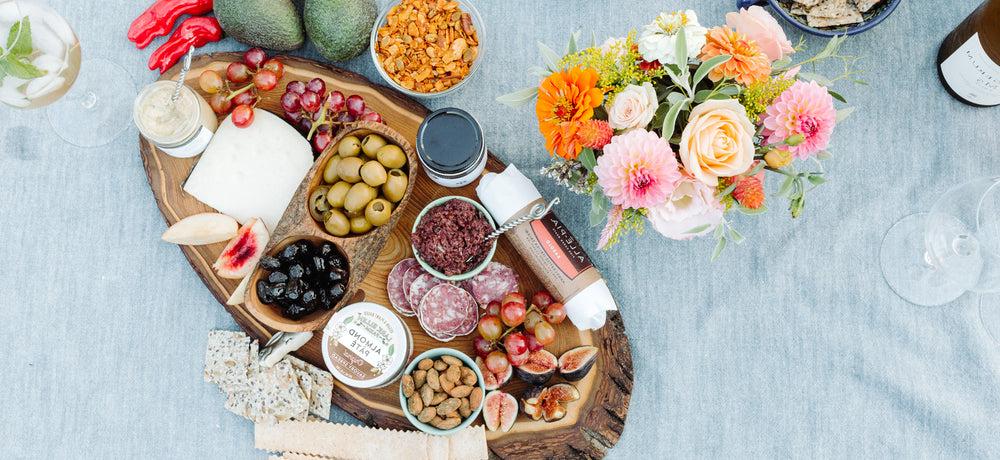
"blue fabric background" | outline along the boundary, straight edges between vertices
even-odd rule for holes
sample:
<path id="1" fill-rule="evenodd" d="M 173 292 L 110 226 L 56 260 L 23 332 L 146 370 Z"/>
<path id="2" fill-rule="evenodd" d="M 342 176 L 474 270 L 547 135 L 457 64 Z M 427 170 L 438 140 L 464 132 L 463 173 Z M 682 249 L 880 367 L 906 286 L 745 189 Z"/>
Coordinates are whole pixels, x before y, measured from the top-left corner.
<path id="1" fill-rule="evenodd" d="M 621 304 L 635 362 L 635 386 L 625 432 L 610 458 L 689 457 L 1000 457 L 999 349 L 978 323 L 978 299 L 968 295 L 943 308 L 920 308 L 901 301 L 882 281 L 876 258 L 881 235 L 898 217 L 926 208 L 951 184 L 1000 170 L 1000 109 L 973 109 L 951 100 L 938 82 L 933 62 L 940 40 L 980 2 L 905 0 L 887 22 L 844 45 L 847 52 L 858 55 L 868 86 L 839 86 L 858 111 L 835 131 L 830 181 L 811 195 L 803 219 L 791 220 L 778 203 L 762 218 L 733 217 L 748 241 L 709 264 L 713 241 L 673 242 L 651 233 L 627 240 L 612 252 L 591 252 Z M 236 327 L 193 273 L 178 248 L 158 241 L 165 227 L 145 180 L 133 127 L 110 146 L 91 150 L 71 148 L 52 134 L 41 111 L 22 112 L 0 107 L 0 334 L 4 341 L 0 372 L 0 456 L 13 458 L 264 458 L 252 445 L 252 424 L 223 410 L 223 394 L 200 378 L 207 330 Z M 588 202 L 537 177 L 547 159 L 531 108 L 512 109 L 493 102 L 496 96 L 537 82 L 521 70 L 539 64 L 535 40 L 561 47 L 572 29 L 617 36 L 650 21 L 658 11 L 696 7 L 704 25 L 718 25 L 735 1 L 478 1 L 487 22 L 486 67 L 459 94 L 428 103 L 432 108 L 458 105 L 482 121 L 492 151 L 530 174 L 547 197 L 563 197 L 558 213 L 584 243 L 594 245 L 600 229 L 587 227 Z M 124 38 L 126 27 L 149 1 L 112 2 L 54 0 L 50 3 L 75 25 L 87 57 L 106 57 L 125 66 L 140 86 L 156 78 L 144 65 L 149 52 L 137 50 Z M 363 55 L 344 66 L 376 79 L 369 57 Z M 242 49 L 228 39 L 205 50 Z M 806 42 L 814 52 L 824 44 L 811 38 Z M 295 54 L 317 57 L 312 47 Z"/>

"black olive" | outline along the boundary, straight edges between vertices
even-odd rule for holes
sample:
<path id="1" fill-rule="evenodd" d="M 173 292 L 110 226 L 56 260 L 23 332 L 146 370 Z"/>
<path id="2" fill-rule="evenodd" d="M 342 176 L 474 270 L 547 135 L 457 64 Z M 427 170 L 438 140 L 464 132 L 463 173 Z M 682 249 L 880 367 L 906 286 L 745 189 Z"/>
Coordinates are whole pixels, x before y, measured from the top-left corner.
<path id="1" fill-rule="evenodd" d="M 316 256 L 312 257 L 313 267 L 318 271 L 325 271 L 326 267 L 326 263 L 324 259 L 320 257 Z"/>
<path id="2" fill-rule="evenodd" d="M 343 278 L 343 277 L 340 272 L 339 272 L 335 270 L 329 272 L 327 278 L 328 276 L 328 280 L 332 283 L 335 283 L 340 282 Z"/>
<path id="3" fill-rule="evenodd" d="M 318 302 L 319 306 L 327 310 L 331 309 L 334 302 L 332 301 L 330 296 L 328 290 L 324 289 L 320 289 L 318 296 Z"/>
<path id="4" fill-rule="evenodd" d="M 293 260 L 298 253 L 299 247 L 294 244 L 290 244 L 283 249 L 279 256 L 283 261 L 289 261 Z"/>
<path id="5" fill-rule="evenodd" d="M 311 243 L 306 240 L 301 240 L 295 244 L 298 246 L 298 251 L 300 255 L 305 255 L 313 251 L 313 247 Z"/>
<path id="6" fill-rule="evenodd" d="M 302 277 L 304 273 L 303 265 L 296 264 L 289 267 L 288 272 L 288 276 L 294 279 L 297 279 Z"/>
<path id="7" fill-rule="evenodd" d="M 287 317 L 292 319 L 296 319 L 300 318 L 304 316 L 310 312 L 305 306 L 297 303 L 292 303 L 284 309 L 283 314 Z"/>
<path id="8" fill-rule="evenodd" d="M 334 247 L 331 243 L 323 243 L 321 246 L 320 250 L 320 254 L 324 256 L 328 255 L 334 252 L 335 248 Z"/>
<path id="9" fill-rule="evenodd" d="M 283 283 L 288 281 L 288 277 L 286 274 L 279 271 L 273 271 L 268 277 L 268 282 L 273 283 L 271 284 L 278 283 Z"/>
<path id="10" fill-rule="evenodd" d="M 260 300 L 265 303 L 274 303 L 274 298 L 269 294 L 268 289 L 269 285 L 263 280 L 258 280 L 256 286 L 256 292 Z"/>
<path id="11" fill-rule="evenodd" d="M 317 300 L 317 295 L 315 291 L 311 290 L 308 290 L 303 293 L 302 298 L 303 304 L 309 307 L 315 307 Z"/>
<path id="12" fill-rule="evenodd" d="M 302 293 L 302 286 L 300 281 L 296 280 L 292 280 L 292 281 L 288 283 L 285 293 L 285 297 L 291 300 L 296 300 L 300 298 Z"/>
<path id="13" fill-rule="evenodd" d="M 343 297 L 345 293 L 344 286 L 342 283 L 337 283 L 332 286 L 329 290 L 331 297 L 339 301 Z"/>
<path id="14" fill-rule="evenodd" d="M 281 299 L 286 291 L 286 284 L 282 283 L 278 283 L 267 286 L 267 295 L 275 299 Z"/>
<path id="15" fill-rule="evenodd" d="M 260 263 L 262 267 L 268 270 L 276 270 L 280 268 L 281 264 L 279 260 L 270 256 L 266 256 L 261 259 Z"/>

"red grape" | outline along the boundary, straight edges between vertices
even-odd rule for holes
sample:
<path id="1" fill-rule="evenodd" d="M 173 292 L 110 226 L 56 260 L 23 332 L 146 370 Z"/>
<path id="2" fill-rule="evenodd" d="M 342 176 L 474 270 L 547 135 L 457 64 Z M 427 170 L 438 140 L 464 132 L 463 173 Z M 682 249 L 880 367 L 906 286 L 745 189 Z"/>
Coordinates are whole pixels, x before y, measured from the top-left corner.
<path id="1" fill-rule="evenodd" d="M 523 324 L 525 330 L 533 334 L 535 326 L 540 322 L 544 320 L 542 313 L 541 313 L 536 310 L 532 310 L 527 313 Z"/>
<path id="2" fill-rule="evenodd" d="M 310 113 L 315 113 L 320 109 L 321 105 L 321 99 L 317 93 L 308 90 L 300 96 L 300 103 L 303 110 Z"/>
<path id="3" fill-rule="evenodd" d="M 544 311 L 544 315 L 547 321 L 552 324 L 561 324 L 566 319 L 567 313 L 563 303 L 555 302 L 546 307 Z"/>
<path id="4" fill-rule="evenodd" d="M 289 82 L 286 86 L 286 92 L 290 92 L 302 95 L 306 91 L 305 84 L 301 81 L 296 80 Z"/>
<path id="5" fill-rule="evenodd" d="M 308 133 L 312 129 L 313 121 L 308 117 L 302 116 L 296 125 L 297 129 L 304 134 Z"/>
<path id="6" fill-rule="evenodd" d="M 254 75 L 253 79 L 255 87 L 259 90 L 264 91 L 269 91 L 275 88 L 278 82 L 278 78 L 275 73 L 269 70 L 263 69 Z"/>
<path id="7" fill-rule="evenodd" d="M 252 92 L 248 90 L 238 94 L 232 98 L 233 105 L 253 105 L 256 101 L 256 96 Z"/>
<path id="8" fill-rule="evenodd" d="M 324 130 L 318 129 L 314 134 L 311 142 L 314 152 L 318 153 L 322 153 L 327 147 L 330 143 L 333 137 L 331 131 L 328 129 Z M 327 127 L 325 124 L 323 127 Z"/>
<path id="9" fill-rule="evenodd" d="M 531 352 L 537 351 L 543 348 L 543 346 L 536 338 L 533 334 L 526 334 L 526 338 L 528 349 Z"/>
<path id="10" fill-rule="evenodd" d="M 266 53 L 261 49 L 256 47 L 247 50 L 243 55 L 243 59 L 244 63 L 254 69 L 259 69 L 264 61 L 266 60 Z"/>
<path id="11" fill-rule="evenodd" d="M 340 112 L 337 116 L 335 120 L 339 122 L 353 122 L 357 120 L 354 116 L 347 112 Z"/>
<path id="12" fill-rule="evenodd" d="M 530 352 L 526 349 L 524 353 L 518 354 L 508 354 L 507 358 L 510 363 L 515 366 L 520 366 L 527 362 Z"/>
<path id="13" fill-rule="evenodd" d="M 525 296 L 517 292 L 512 292 L 507 294 L 502 298 L 501 303 L 503 305 L 510 303 L 516 303 L 526 308 L 527 304 Z"/>
<path id="14" fill-rule="evenodd" d="M 528 351 L 527 341 L 523 333 L 518 332 L 514 332 L 507 335 L 504 340 L 504 347 L 509 355 L 520 355 Z"/>
<path id="15" fill-rule="evenodd" d="M 496 316 L 492 315 L 485 315 L 479 320 L 478 329 L 480 335 L 487 340 L 494 341 L 500 338 L 503 332 L 503 326 L 500 319 Z"/>
<path id="16" fill-rule="evenodd" d="M 382 118 L 380 114 L 374 111 L 370 111 L 362 115 L 361 120 L 373 122 L 378 123 L 382 123 Z"/>
<path id="17" fill-rule="evenodd" d="M 508 369 L 510 364 L 505 353 L 501 351 L 491 351 L 485 359 L 485 365 L 489 371 L 495 374 L 504 374 Z"/>
<path id="18" fill-rule="evenodd" d="M 526 311 L 524 306 L 515 302 L 510 302 L 503 305 L 500 316 L 503 321 L 503 323 L 510 327 L 516 327 L 524 322 L 526 315 Z"/>
<path id="19" fill-rule="evenodd" d="M 284 67 L 283 63 L 279 60 L 275 58 L 272 58 L 263 63 L 262 69 L 271 71 L 276 75 L 279 80 L 284 77 Z"/>
<path id="20" fill-rule="evenodd" d="M 306 83 L 305 87 L 307 91 L 313 92 L 321 96 L 325 94 L 326 87 L 324 80 L 319 78 L 315 78 Z"/>
<path id="21" fill-rule="evenodd" d="M 254 109 L 249 105 L 238 105 L 233 111 L 231 116 L 232 118 L 232 123 L 239 128 L 246 128 L 253 122 L 254 116 Z"/>
<path id="22" fill-rule="evenodd" d="M 331 111 L 335 113 L 340 112 L 344 109 L 346 102 L 345 96 L 339 91 L 334 90 L 329 93 L 328 98 L 329 107 Z"/>
<path id="23" fill-rule="evenodd" d="M 482 337 L 476 337 L 473 342 L 475 354 L 480 357 L 485 358 L 490 352 L 494 350 L 494 346 L 492 342 Z"/>
<path id="24" fill-rule="evenodd" d="M 544 321 L 542 321 L 536 325 L 534 334 L 537 341 L 544 346 L 546 346 L 554 342 L 556 337 L 556 333 L 554 327 L 550 324 Z"/>
<path id="25" fill-rule="evenodd" d="M 285 115 L 286 119 L 287 119 L 292 122 L 293 125 L 303 118 L 302 112 L 300 111 L 296 111 L 292 112 L 286 112 Z"/>
<path id="26" fill-rule="evenodd" d="M 280 100 L 281 106 L 283 110 L 289 113 L 295 113 L 300 112 L 301 109 L 300 98 L 299 94 L 292 92 L 287 92 L 282 95 Z"/>
<path id="27" fill-rule="evenodd" d="M 250 80 L 252 75 L 246 64 L 238 62 L 233 62 L 227 68 L 226 75 L 228 80 L 234 83 L 244 83 Z"/>
<path id="28" fill-rule="evenodd" d="M 222 93 L 217 93 L 210 96 L 209 104 L 214 112 L 218 115 L 220 115 L 228 113 L 232 107 L 232 101 L 228 99 L 226 95 Z"/>
<path id="29" fill-rule="evenodd" d="M 214 94 L 219 93 L 223 88 L 223 81 L 221 76 L 216 72 L 212 70 L 206 70 L 201 73 L 199 77 L 199 86 L 205 93 Z"/>
<path id="30" fill-rule="evenodd" d="M 346 104 L 349 114 L 356 118 L 361 116 L 364 112 L 366 107 L 364 100 L 361 96 L 357 95 L 350 95 L 346 100 Z"/>
<path id="31" fill-rule="evenodd" d="M 547 291 L 543 290 L 538 292 L 537 292 L 532 296 L 531 303 L 538 308 L 543 309 L 555 301 L 552 295 Z"/>
<path id="32" fill-rule="evenodd" d="M 488 314 L 493 315 L 499 315 L 500 313 L 501 305 L 499 301 L 494 300 L 489 302 L 486 309 Z"/>

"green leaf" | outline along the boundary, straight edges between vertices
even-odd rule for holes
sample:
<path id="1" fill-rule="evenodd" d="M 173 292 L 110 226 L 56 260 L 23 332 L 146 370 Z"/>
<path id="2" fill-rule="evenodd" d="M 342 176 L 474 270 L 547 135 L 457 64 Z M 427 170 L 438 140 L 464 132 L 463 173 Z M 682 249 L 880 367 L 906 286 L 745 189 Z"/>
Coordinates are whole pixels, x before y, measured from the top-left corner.
<path id="1" fill-rule="evenodd" d="M 713 233 L 714 240 L 715 239 L 720 239 L 724 237 L 725 223 L 726 222 L 724 222 L 717 225 Z"/>
<path id="2" fill-rule="evenodd" d="M 814 81 L 819 84 L 823 86 L 830 86 L 833 82 L 828 78 L 819 74 L 811 72 L 800 72 L 797 76 L 798 79 L 805 81 Z"/>
<path id="3" fill-rule="evenodd" d="M 778 196 L 784 196 L 790 191 L 794 184 L 795 176 L 788 176 L 784 181 L 780 187 L 777 193 Z"/>
<path id="4" fill-rule="evenodd" d="M 511 107 L 518 107 L 526 104 L 536 98 L 538 93 L 538 87 L 528 87 L 530 88 L 525 88 L 500 96 L 496 98 L 497 101 Z"/>
<path id="5" fill-rule="evenodd" d="M 718 55 L 704 62 L 699 66 L 694 75 L 692 86 L 697 86 L 701 80 L 715 68 L 731 59 L 731 55 Z"/>
<path id="6" fill-rule="evenodd" d="M 680 103 L 686 99 L 685 95 L 680 92 L 675 91 L 670 93 L 667 97 L 667 101 L 672 105 Z"/>
<path id="7" fill-rule="evenodd" d="M 1 64 L 0 67 L 0 81 L 2 81 L 7 75 L 7 73 L 5 69 Z"/>
<path id="8" fill-rule="evenodd" d="M 710 261 L 715 261 L 719 257 L 726 246 L 727 242 L 726 238 L 719 238 L 711 257 Z"/>
<path id="9" fill-rule="evenodd" d="M 742 244 L 745 239 L 734 227 L 728 225 L 728 239 L 732 240 L 736 244 Z"/>
<path id="10" fill-rule="evenodd" d="M 849 117 L 854 111 L 856 107 L 845 107 L 847 108 L 838 109 L 836 113 L 836 122 L 839 123 L 843 121 Z"/>
<path id="11" fill-rule="evenodd" d="M 391 344 L 388 349 L 388 355 L 393 355 L 394 353 L 394 344 Z"/>
<path id="12" fill-rule="evenodd" d="M 725 85 L 718 88 L 716 91 L 727 96 L 733 97 L 738 95 L 740 92 L 740 88 L 734 85 Z"/>
<path id="13" fill-rule="evenodd" d="M 603 190 L 599 186 L 595 186 L 594 190 L 591 195 L 592 197 L 592 203 L 589 216 L 589 220 L 591 227 L 600 225 L 606 219 L 610 206 L 610 202 L 607 197 L 603 194 Z"/>
<path id="14" fill-rule="evenodd" d="M 712 96 L 713 92 L 714 91 L 707 89 L 697 91 L 694 98 L 694 102 L 697 104 L 701 103 L 708 99 Z"/>
<path id="15" fill-rule="evenodd" d="M 843 96 L 836 92 L 828 88 L 827 87 L 827 92 L 835 99 L 843 103 L 847 103 L 847 101 Z"/>
<path id="16" fill-rule="evenodd" d="M 545 78 L 549 76 L 552 72 L 545 68 L 540 66 L 532 66 L 528 68 L 528 73 L 539 78 Z"/>
<path id="17" fill-rule="evenodd" d="M 810 183 L 817 186 L 827 182 L 827 180 L 821 176 L 819 175 L 809 175 L 807 178 Z"/>
<path id="18" fill-rule="evenodd" d="M 711 224 L 703 224 L 690 229 L 683 233 L 688 234 L 697 234 L 701 233 L 711 227 Z"/>
<path id="19" fill-rule="evenodd" d="M 556 53 L 556 52 L 543 43 L 541 41 L 537 42 L 538 48 L 548 69 L 554 72 L 558 71 L 558 64 L 561 59 Z"/>
<path id="20" fill-rule="evenodd" d="M 18 78 L 26 80 L 37 78 L 46 74 L 47 72 L 39 69 L 33 65 L 27 62 L 24 58 L 20 58 L 10 55 L 4 59 L 0 59 L 0 71 Z"/>
<path id="21" fill-rule="evenodd" d="M 12 25 L 8 34 L 6 45 L 10 55 L 19 56 L 24 56 L 30 54 L 33 50 L 31 35 L 30 19 L 26 16 L 20 21 L 16 22 Z"/>
<path id="22" fill-rule="evenodd" d="M 676 39 L 675 46 L 675 61 L 680 69 L 680 75 L 686 76 L 688 72 L 688 53 L 686 39 L 685 29 L 682 25 L 677 31 L 675 35 Z"/>
<path id="23" fill-rule="evenodd" d="M 757 174 L 758 173 L 766 167 L 766 162 L 762 161 L 760 161 L 751 169 L 749 173 L 745 174 L 748 176 L 752 176 Z"/>
<path id="24" fill-rule="evenodd" d="M 596 164 L 596 158 L 593 150 L 589 148 L 583 148 L 578 156 L 578 160 L 587 168 L 587 170 L 592 172 Z"/>
<path id="25" fill-rule="evenodd" d="M 825 150 L 821 150 L 823 151 L 818 152 L 816 156 L 817 159 L 822 160 L 827 160 L 833 158 L 833 154 L 830 152 Z"/>
<path id="26" fill-rule="evenodd" d="M 661 138 L 670 139 L 673 135 L 677 119 L 681 110 L 688 104 L 689 100 L 687 99 L 671 106 L 664 118 L 661 129 Z"/>
<path id="27" fill-rule="evenodd" d="M 353 316 L 349 316 L 349 317 L 345 319 L 344 324 L 348 324 L 352 323 L 354 318 Z"/>
<path id="28" fill-rule="evenodd" d="M 577 44 L 581 31 L 577 30 L 571 34 L 566 46 L 564 55 L 573 54 L 577 52 Z"/>
<path id="29" fill-rule="evenodd" d="M 766 206 L 762 205 L 762 206 L 756 209 L 752 209 L 741 205 L 737 206 L 737 210 L 741 213 L 745 215 L 756 215 L 765 213 L 767 210 Z"/>
<path id="30" fill-rule="evenodd" d="M 717 199 L 721 199 L 727 196 L 733 192 L 737 185 L 737 184 L 738 183 L 734 182 L 728 186 L 718 194 L 717 195 Z"/>

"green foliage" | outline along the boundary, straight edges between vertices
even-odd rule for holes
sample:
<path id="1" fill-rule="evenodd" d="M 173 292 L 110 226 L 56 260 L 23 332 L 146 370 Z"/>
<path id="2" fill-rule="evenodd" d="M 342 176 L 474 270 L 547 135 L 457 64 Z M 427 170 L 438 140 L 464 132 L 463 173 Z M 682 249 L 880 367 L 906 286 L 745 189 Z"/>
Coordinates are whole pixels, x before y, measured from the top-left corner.
<path id="1" fill-rule="evenodd" d="M 0 49 L 0 80 L 7 75 L 26 80 L 37 78 L 47 73 L 39 69 L 30 62 L 30 58 L 34 51 L 32 43 L 30 19 L 26 16 L 22 20 L 15 22 L 10 28 L 4 49 Z"/>

